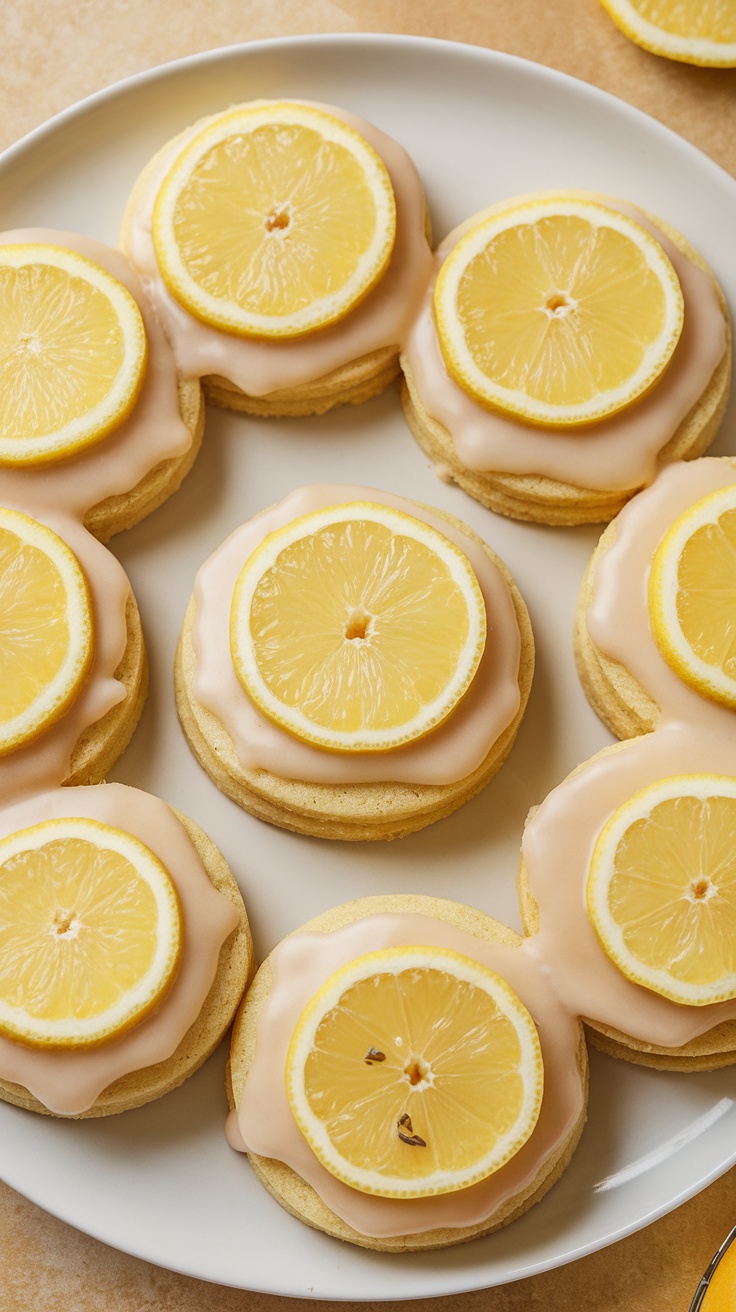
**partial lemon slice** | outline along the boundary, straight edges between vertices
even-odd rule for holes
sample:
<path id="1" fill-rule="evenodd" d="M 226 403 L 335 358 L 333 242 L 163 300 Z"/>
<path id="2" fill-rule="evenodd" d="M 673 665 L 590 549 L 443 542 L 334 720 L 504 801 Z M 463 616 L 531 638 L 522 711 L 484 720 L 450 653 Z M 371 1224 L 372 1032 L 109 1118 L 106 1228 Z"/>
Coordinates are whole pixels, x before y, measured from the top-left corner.
<path id="1" fill-rule="evenodd" d="M 175 298 L 200 320 L 229 332 L 246 336 L 289 337 L 311 332 L 341 319 L 365 297 L 387 268 L 395 237 L 396 209 L 390 178 L 381 158 L 355 130 L 323 111 L 295 103 L 264 102 L 237 108 L 215 118 L 181 152 L 163 182 L 153 212 L 153 239 L 162 276 Z"/>
<path id="2" fill-rule="evenodd" d="M 540 1042 L 531 1016 L 509 985 L 490 969 L 452 950 L 421 946 L 402 946 L 364 955 L 333 974 L 306 1007 L 291 1038 L 286 1067 L 287 1094 L 294 1118 L 314 1153 L 331 1174 L 361 1192 L 396 1198 L 425 1197 L 465 1188 L 491 1175 L 516 1154 L 535 1128 L 544 1091 Z"/>
<path id="3" fill-rule="evenodd" d="M 36 465 L 63 459 L 98 442 L 122 423 L 134 406 L 145 376 L 147 341 L 141 313 L 133 297 L 115 278 L 86 258 L 62 247 L 32 244 L 0 246 L 0 465 Z"/>
<path id="4" fill-rule="evenodd" d="M 87 580 L 74 554 L 62 539 L 48 527 L 19 512 L 0 507 L 0 757 L 41 735 L 64 714 L 78 694 L 90 669 L 94 648 L 92 608 Z"/>
<path id="5" fill-rule="evenodd" d="M 662 779 L 639 792 L 613 814 L 597 839 L 588 877 L 586 895 L 590 919 L 607 954 L 628 978 L 678 1003 L 700 1006 L 736 997 L 736 778 L 717 775 L 686 775 Z"/>
<path id="6" fill-rule="evenodd" d="M 387 751 L 427 734 L 448 716 L 471 685 L 482 655 L 487 631 L 484 598 L 467 556 L 453 543 L 421 520 L 379 504 L 356 502 L 307 514 L 266 537 L 245 563 L 235 586 L 231 610 L 231 650 L 238 677 L 249 697 L 271 719 L 304 741 L 337 751 Z"/>
<path id="7" fill-rule="evenodd" d="M 45 821 L 0 840 L 0 1034 L 34 1047 L 76 1047 L 97 1045 L 116 1038 L 138 1023 L 158 1005 L 174 979 L 179 963 L 183 934 L 177 894 L 166 869 L 152 851 L 131 834 L 87 818 L 64 818 Z"/>
<path id="8" fill-rule="evenodd" d="M 545 426 L 590 424 L 631 404 L 656 382 L 669 361 L 680 336 L 684 313 L 683 297 L 675 271 L 658 242 L 636 221 L 595 201 L 562 195 L 522 203 L 488 216 L 461 239 L 440 268 L 434 292 L 434 311 L 441 348 L 448 370 L 457 383 L 483 405 L 515 415 L 528 423 Z"/>
<path id="9" fill-rule="evenodd" d="M 736 66 L 736 8 L 732 0 L 601 0 L 604 6 L 619 27 L 632 41 L 655 54 L 698 65 L 728 67 Z"/>
<path id="10" fill-rule="evenodd" d="M 691 507 L 678 518 L 660 542 L 653 557 L 649 580 L 649 608 L 653 636 L 664 658 L 682 680 L 702 695 L 729 707 L 736 708 L 736 487 L 736 483 L 707 496 Z"/>

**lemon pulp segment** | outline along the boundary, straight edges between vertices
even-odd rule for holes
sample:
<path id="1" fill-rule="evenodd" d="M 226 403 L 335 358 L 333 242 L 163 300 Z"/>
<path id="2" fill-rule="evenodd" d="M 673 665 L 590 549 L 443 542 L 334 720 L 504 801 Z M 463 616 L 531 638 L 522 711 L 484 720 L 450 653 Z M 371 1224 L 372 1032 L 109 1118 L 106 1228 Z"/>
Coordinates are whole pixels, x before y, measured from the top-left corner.
<path id="1" fill-rule="evenodd" d="M 33 1047 L 75 1047 L 97 1045 L 119 1037 L 158 1005 L 177 972 L 181 951 L 182 929 L 177 893 L 163 864 L 146 846 L 130 834 L 87 818 L 66 818 L 46 821 L 0 840 L 0 1034 Z"/>
<path id="2" fill-rule="evenodd" d="M 325 112 L 297 104 L 267 103 L 229 111 L 206 126 L 176 159 L 159 191 L 153 213 L 153 237 L 161 273 L 172 294 L 195 316 L 226 331 L 246 336 L 287 337 L 308 333 L 341 319 L 369 292 L 386 270 L 395 239 L 396 209 L 390 178 L 381 158 L 355 130 Z"/>
<path id="3" fill-rule="evenodd" d="M 147 342 L 142 317 L 136 301 L 116 279 L 88 259 L 61 247 L 31 244 L 0 246 L 0 465 L 34 465 L 61 460 L 97 442 L 122 423 L 133 408 L 143 382 L 147 359 Z"/>
<path id="4" fill-rule="evenodd" d="M 649 51 L 662 56 L 698 65 L 730 67 L 736 65 L 736 10 L 732 0 L 601 0 L 611 17 L 628 37 Z"/>
<path id="5" fill-rule="evenodd" d="M 482 655 L 486 633 L 486 607 L 477 579 L 464 553 L 438 531 L 407 514 L 368 502 L 332 507 L 305 516 L 268 536 L 244 564 L 234 591 L 231 613 L 231 648 L 237 675 L 246 692 L 266 715 L 298 737 L 324 748 L 343 751 L 389 750 L 426 734 L 448 716 L 471 684 Z"/>
<path id="6" fill-rule="evenodd" d="M 442 353 L 451 376 L 482 405 L 515 415 L 527 423 L 547 426 L 588 424 L 629 406 L 655 383 L 670 360 L 683 326 L 684 302 L 676 273 L 658 242 L 634 220 L 599 203 L 561 196 L 527 202 L 487 217 L 462 237 L 439 270 L 434 293 L 434 312 Z"/>
<path id="7" fill-rule="evenodd" d="M 654 554 L 649 579 L 649 607 L 653 636 L 664 658 L 684 682 L 707 698 L 736 709 L 736 487 L 735 483 L 703 498 L 679 517 L 661 540 Z"/>
<path id="8" fill-rule="evenodd" d="M 408 945 L 367 954 L 337 971 L 308 1004 L 294 1031 L 287 1058 L 287 1095 L 297 1124 L 320 1161 L 334 1176 L 360 1191 L 388 1197 L 423 1197 L 465 1188 L 493 1173 L 514 1155 L 531 1134 L 540 1112 L 543 1085 L 541 1048 L 533 1019 L 507 983 L 488 968 L 452 950 Z"/>
<path id="9" fill-rule="evenodd" d="M 94 650 L 92 607 L 87 580 L 74 554 L 58 535 L 44 525 L 19 512 L 0 507 L 0 757 L 40 736 L 65 713 L 80 691 L 90 669 Z"/>
<path id="10" fill-rule="evenodd" d="M 587 881 L 586 897 L 590 918 L 605 951 L 628 978 L 674 1001 L 688 1005 L 705 1005 L 736 997 L 736 778 L 716 775 L 694 775 L 666 778 L 640 791 L 612 815 L 597 840 Z"/>

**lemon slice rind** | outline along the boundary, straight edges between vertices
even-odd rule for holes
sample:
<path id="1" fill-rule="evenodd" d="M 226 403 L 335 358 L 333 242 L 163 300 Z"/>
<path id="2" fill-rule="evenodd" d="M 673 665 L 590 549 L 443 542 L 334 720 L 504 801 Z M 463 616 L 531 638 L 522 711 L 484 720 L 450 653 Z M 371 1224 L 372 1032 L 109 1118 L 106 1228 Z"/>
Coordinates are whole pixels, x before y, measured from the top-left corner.
<path id="1" fill-rule="evenodd" d="M 682 592 L 679 576 L 680 561 L 690 539 L 701 529 L 716 528 L 723 513 L 736 511 L 736 483 L 708 495 L 686 510 L 675 522 L 660 541 L 653 556 L 648 585 L 648 596 L 652 631 L 656 644 L 668 664 L 685 683 L 703 696 L 736 710 L 736 679 L 716 664 L 707 662 L 693 647 L 685 636 L 678 610 L 678 597 Z M 736 561 L 731 582 L 734 590 L 732 600 L 736 600 Z M 703 591 L 715 586 L 714 579 L 703 579 Z"/>
<path id="2" fill-rule="evenodd" d="M 285 1074 L 287 1097 L 296 1123 L 317 1158 L 334 1177 L 361 1192 L 389 1198 L 416 1198 L 434 1196 L 467 1188 L 497 1171 L 519 1151 L 535 1129 L 541 1107 L 544 1083 L 541 1048 L 537 1031 L 529 1012 L 507 982 L 490 969 L 451 949 L 411 945 L 375 951 L 351 962 L 336 971 L 309 1002 L 296 1025 L 288 1050 Z M 518 1071 L 523 1073 L 523 1093 L 515 1121 L 472 1166 L 460 1171 L 440 1170 L 414 1181 L 398 1174 L 394 1176 L 363 1168 L 345 1158 L 332 1141 L 322 1121 L 314 1114 L 305 1089 L 304 1075 L 307 1059 L 314 1048 L 316 1031 L 325 1014 L 335 1007 L 346 990 L 356 982 L 382 974 L 424 969 L 444 971 L 454 980 L 487 993 L 497 1012 L 513 1024 L 518 1041 Z"/>
<path id="3" fill-rule="evenodd" d="M 595 201 L 562 195 L 524 202 L 493 213 L 463 235 L 441 266 L 436 280 L 433 305 L 439 340 L 445 363 L 453 379 L 480 404 L 533 425 L 573 427 L 595 423 L 625 408 L 647 392 L 658 380 L 670 360 L 681 334 L 684 315 L 684 301 L 677 274 L 661 246 L 642 225 L 620 212 Z M 467 343 L 456 305 L 461 280 L 472 260 L 482 254 L 494 236 L 521 225 L 530 225 L 557 215 L 586 219 L 595 227 L 607 226 L 630 240 L 655 274 L 664 297 L 664 326 L 658 337 L 649 345 L 636 371 L 621 385 L 592 394 L 588 400 L 570 404 L 552 404 L 525 391 L 501 385 L 479 367 Z M 574 300 L 574 291 L 570 291 L 571 304 Z"/>
<path id="4" fill-rule="evenodd" d="M 77 413 L 55 428 L 29 436 L 16 436 L 10 430 L 10 419 L 6 420 L 5 431 L 0 432 L 0 465 L 31 467 L 66 459 L 100 442 L 123 423 L 134 407 L 144 382 L 148 353 L 147 339 L 141 312 L 135 299 L 120 282 L 91 260 L 63 247 L 42 244 L 0 246 L 0 270 L 19 270 L 33 266 L 60 269 L 70 278 L 69 295 L 74 296 L 70 280 L 79 279 L 107 298 L 121 331 L 124 357 L 112 384 L 102 399 L 81 413 Z M 21 385 L 18 374 L 9 361 L 17 343 L 6 338 L 4 345 L 7 352 L 6 362 L 0 364 L 0 389 L 4 385 L 12 390 L 5 411 L 16 411 L 21 403 L 17 398 Z M 79 339 L 71 350 L 81 362 L 93 349 L 104 349 L 104 343 Z M 37 340 L 33 352 L 43 355 L 42 332 L 34 321 L 28 325 L 27 338 Z M 64 391 L 64 375 L 60 368 L 57 395 Z M 61 320 L 61 307 L 56 311 Z"/>
<path id="5" fill-rule="evenodd" d="M 209 122 L 181 151 L 163 181 L 154 204 L 152 231 L 158 264 L 169 291 L 191 313 L 206 324 L 236 335 L 269 338 L 290 338 L 309 333 L 339 321 L 364 299 L 384 274 L 393 249 L 396 226 L 396 204 L 388 170 L 379 155 L 356 130 L 322 110 L 292 102 L 263 102 L 235 108 Z M 175 218 L 178 201 L 197 164 L 213 149 L 234 135 L 252 132 L 275 123 L 306 128 L 318 133 L 325 141 L 344 147 L 358 161 L 369 186 L 375 208 L 374 236 L 369 246 L 364 250 L 348 280 L 331 292 L 288 314 L 265 314 L 211 294 L 192 277 L 181 257 L 175 234 Z M 274 205 L 289 211 L 287 198 L 278 197 Z"/>
<path id="6" fill-rule="evenodd" d="M 231 651 L 238 679 L 251 700 L 273 721 L 299 739 L 327 750 L 349 752 L 388 752 L 428 734 L 450 715 L 472 683 L 483 653 L 487 625 L 485 603 L 478 581 L 465 554 L 439 531 L 408 514 L 377 503 L 354 502 L 309 513 L 267 536 L 243 565 L 233 593 L 230 628 Z M 396 727 L 381 728 L 365 726 L 358 732 L 347 732 L 314 722 L 299 707 L 287 705 L 273 694 L 263 677 L 254 652 L 249 620 L 254 594 L 267 571 L 275 565 L 281 552 L 300 538 L 317 533 L 321 528 L 354 520 L 372 521 L 391 528 L 393 533 L 413 538 L 440 556 L 467 603 L 468 629 L 453 677 L 435 701 L 425 706 L 411 719 Z"/>
<path id="7" fill-rule="evenodd" d="M 125 991 L 117 1004 L 86 1020 L 68 1015 L 61 1019 L 35 1014 L 26 1007 L 0 995 L 0 1034 L 33 1048 L 81 1048 L 94 1047 L 118 1038 L 145 1019 L 161 1002 L 176 976 L 181 956 L 183 936 L 179 899 L 168 872 L 156 855 L 133 835 L 90 818 L 64 817 L 43 822 L 0 839 L 0 878 L 3 866 L 26 853 L 40 849 L 53 841 L 66 838 L 83 839 L 99 850 L 112 851 L 131 863 L 152 894 L 156 904 L 158 939 L 153 959 L 135 987 Z M 2 918 L 5 951 L 9 951 L 8 923 L 10 916 L 6 910 Z M 46 957 L 54 951 L 51 924 L 46 931 L 50 944 L 43 950 Z M 104 958 L 104 945 L 98 953 L 98 961 Z M 78 964 L 77 974 L 84 968 Z"/>
<path id="8" fill-rule="evenodd" d="M 652 53 L 675 60 L 702 66 L 715 67 L 736 67 L 736 40 L 721 41 L 695 34 L 687 35 L 667 30 L 644 17 L 630 0 L 601 0 L 604 7 L 622 32 L 638 45 Z"/>
<path id="9" fill-rule="evenodd" d="M 89 672 L 94 655 L 94 638 L 91 597 L 87 580 L 74 554 L 65 542 L 47 526 L 17 511 L 0 507 L 0 535 L 3 530 L 18 538 L 20 544 L 36 548 L 50 559 L 58 572 L 65 596 L 64 616 L 69 634 L 67 653 L 55 676 L 23 711 L 0 725 L 0 758 L 33 741 L 43 734 L 61 718 L 76 698 Z M 11 594 L 5 598 L 0 619 L 0 653 L 3 647 L 3 623 L 14 625 L 12 607 L 20 582 L 16 571 L 12 571 L 7 584 Z M 6 668 L 3 673 L 4 684 L 12 678 L 12 669 Z"/>
<path id="10" fill-rule="evenodd" d="M 627 831 L 639 821 L 646 821 L 658 804 L 693 798 L 706 804 L 719 797 L 736 801 L 736 777 L 694 774 L 668 777 L 647 786 L 622 805 L 607 821 L 596 842 L 587 878 L 585 893 L 589 918 L 606 955 L 630 981 L 681 1005 L 705 1006 L 736 998 L 736 970 L 725 973 L 714 981 L 703 983 L 687 982 L 670 969 L 654 966 L 632 953 L 625 940 L 624 932 L 611 911 L 610 890 L 617 851 L 625 849 Z M 674 898 L 670 897 L 666 905 L 683 915 L 682 899 L 705 906 L 712 895 L 707 886 L 711 883 L 708 870 L 694 870 L 688 874 L 693 882 L 706 881 L 699 896 L 693 897 L 686 877 Z M 669 832 L 666 840 L 676 851 L 677 833 Z M 642 872 L 638 879 L 646 881 L 646 872 Z M 692 925 L 690 925 L 688 942 L 692 941 Z M 733 892 L 729 892 L 728 901 L 733 902 Z M 686 941 L 684 936 L 680 940 L 681 949 Z"/>

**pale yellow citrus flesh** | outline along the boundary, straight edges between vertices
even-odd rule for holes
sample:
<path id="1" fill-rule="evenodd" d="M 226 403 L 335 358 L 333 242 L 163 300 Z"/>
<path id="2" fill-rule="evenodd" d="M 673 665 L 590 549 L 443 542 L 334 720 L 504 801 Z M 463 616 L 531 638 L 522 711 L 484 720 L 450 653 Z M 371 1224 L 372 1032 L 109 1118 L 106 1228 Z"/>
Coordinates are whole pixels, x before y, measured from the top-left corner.
<path id="1" fill-rule="evenodd" d="M 372 503 L 352 503 L 307 515 L 269 536 L 245 563 L 234 591 L 231 614 L 231 649 L 238 678 L 250 697 L 271 719 L 301 739 L 335 751 L 387 751 L 428 733 L 448 716 L 471 685 L 483 652 L 487 616 L 481 590 L 466 555 L 441 533 L 409 515 Z"/>
<path id="2" fill-rule="evenodd" d="M 704 66 L 736 67 L 736 10 L 732 0 L 601 0 L 611 17 L 629 38 L 650 52 L 673 59 Z"/>
<path id="3" fill-rule="evenodd" d="M 543 1070 L 540 1044 L 532 1017 L 506 982 L 484 966 L 451 950 L 409 946 L 370 953 L 336 972 L 307 1006 L 294 1031 L 287 1059 L 287 1095 L 298 1126 L 319 1159 L 334 1176 L 362 1192 L 397 1198 L 430 1196 L 465 1188 L 497 1170 L 526 1142 L 538 1119 L 543 1089 Z"/>
<path id="4" fill-rule="evenodd" d="M 607 954 L 628 978 L 680 1004 L 701 1006 L 736 997 L 736 779 L 725 776 L 695 775 L 663 779 L 638 793 L 611 817 L 596 843 L 585 892 L 591 921 Z"/>
<path id="5" fill-rule="evenodd" d="M 98 442 L 120 425 L 132 410 L 143 382 L 147 359 L 147 341 L 141 313 L 134 298 L 115 278 L 87 259 L 65 248 L 41 245 L 0 246 L 0 465 L 35 465 L 62 460 Z"/>
<path id="6" fill-rule="evenodd" d="M 90 819 L 68 818 L 43 822 L 0 841 L 0 1034 L 32 1047 L 88 1047 L 111 1041 L 138 1023 L 158 1005 L 174 979 L 181 955 L 182 927 L 177 894 L 166 869 L 152 851 L 131 835 Z"/>
<path id="7" fill-rule="evenodd" d="M 44 525 L 19 512 L 0 508 L 0 757 L 39 737 L 62 716 L 78 695 L 89 672 L 94 652 L 92 606 L 87 580 L 74 554 L 61 538 Z"/>
<path id="8" fill-rule="evenodd" d="M 683 327 L 684 303 L 675 271 L 658 242 L 637 222 L 597 202 L 562 196 L 523 203 L 489 215 L 464 235 L 442 265 L 434 290 L 434 312 L 440 344 L 447 368 L 457 383 L 480 403 L 529 423 L 553 427 L 594 423 L 629 406 L 655 384 L 671 358 Z"/>
<path id="9" fill-rule="evenodd" d="M 683 681 L 705 697 L 736 709 L 736 484 L 701 499 L 679 518 L 656 547 L 649 579 L 649 603 L 652 632 L 659 648 L 668 663 Z"/>
<path id="10" fill-rule="evenodd" d="M 381 158 L 358 133 L 327 113 L 303 105 L 276 103 L 237 108 L 211 121 L 178 156 L 162 185 L 154 207 L 153 236 L 161 273 L 170 291 L 193 315 L 220 329 L 245 336 L 290 337 L 314 331 L 342 318 L 362 300 L 382 276 L 389 262 L 395 236 L 396 212 L 391 180 Z"/>

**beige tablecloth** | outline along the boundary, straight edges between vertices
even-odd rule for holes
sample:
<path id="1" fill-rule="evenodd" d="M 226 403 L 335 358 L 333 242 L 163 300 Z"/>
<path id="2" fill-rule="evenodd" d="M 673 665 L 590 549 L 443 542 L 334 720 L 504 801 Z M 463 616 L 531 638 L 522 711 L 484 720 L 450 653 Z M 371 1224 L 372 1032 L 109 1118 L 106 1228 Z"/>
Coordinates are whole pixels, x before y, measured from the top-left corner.
<path id="1" fill-rule="evenodd" d="M 696 69 L 647 55 L 619 33 L 596 0 L 314 0 L 177 0 L 127 0 L 126 4 L 96 0 L 5 0 L 0 9 L 0 85 L 3 89 L 0 149 L 72 102 L 131 73 L 195 52 L 244 41 L 291 34 L 364 31 L 418 34 L 473 43 L 542 62 L 606 89 L 662 120 L 736 176 L 736 71 Z M 51 1312 L 63 1307 L 75 1312 L 264 1312 L 297 1308 L 340 1308 L 340 1304 L 312 1303 L 220 1288 L 155 1268 L 81 1235 L 0 1184 L 0 1312 Z M 736 1169 L 675 1212 L 637 1235 L 572 1265 L 500 1289 L 380 1308 L 412 1307 L 433 1312 L 569 1312 L 686 1312 L 700 1273 L 736 1217 Z"/>

